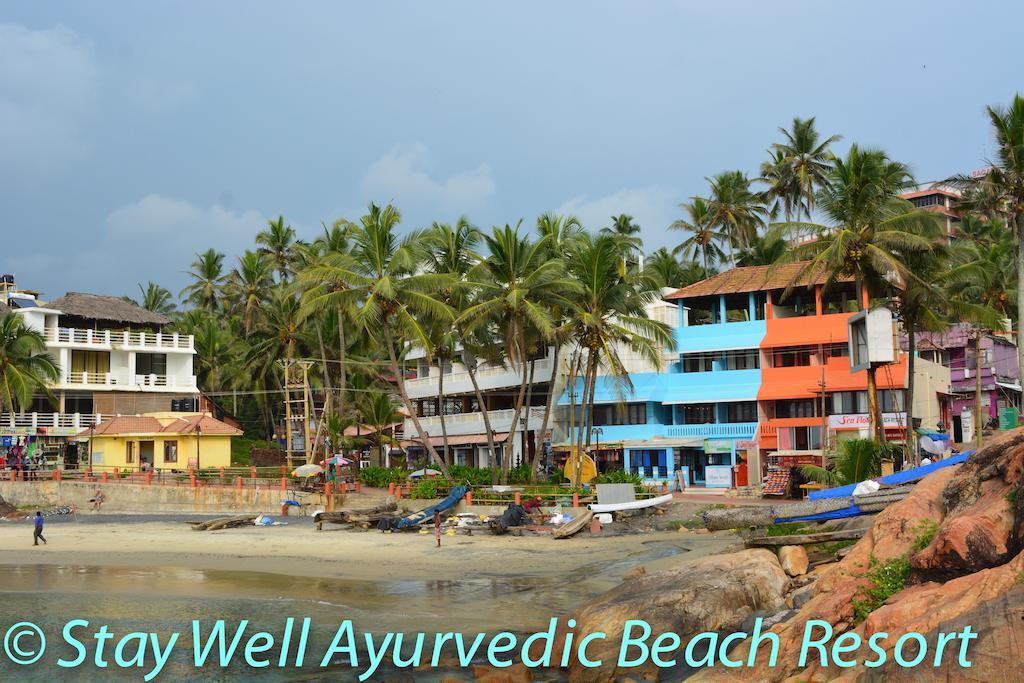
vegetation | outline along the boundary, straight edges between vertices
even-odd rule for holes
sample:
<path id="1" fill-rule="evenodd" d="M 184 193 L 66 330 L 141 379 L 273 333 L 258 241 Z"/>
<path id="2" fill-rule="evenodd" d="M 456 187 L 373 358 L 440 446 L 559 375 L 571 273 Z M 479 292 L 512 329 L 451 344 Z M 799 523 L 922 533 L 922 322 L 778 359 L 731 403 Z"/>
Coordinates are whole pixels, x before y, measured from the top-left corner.
<path id="1" fill-rule="evenodd" d="M 872 555 L 869 560 L 869 568 L 865 576 L 870 581 L 870 585 L 859 589 L 856 597 L 852 602 L 854 610 L 854 621 L 859 624 L 869 615 L 884 604 L 890 597 L 904 589 L 909 574 L 911 557 L 929 545 L 937 532 L 938 526 L 932 519 L 921 520 L 916 529 L 917 534 L 909 552 L 903 555 L 881 563 Z"/>
<path id="2" fill-rule="evenodd" d="M 45 341 L 40 333 L 28 327 L 20 316 L 9 314 L 0 318 L 0 413 L 21 410 L 28 407 L 34 393 L 40 393 L 47 397 L 52 404 L 56 405 L 56 399 L 48 387 L 60 375 L 56 360 L 46 352 Z"/>
<path id="3" fill-rule="evenodd" d="M 892 460 L 892 449 L 886 441 L 878 442 L 871 439 L 852 439 L 842 441 L 838 450 L 830 455 L 829 464 L 825 467 L 813 465 L 805 465 L 801 467 L 802 474 L 809 479 L 833 487 L 854 484 L 880 476 L 882 472 L 882 463 Z"/>

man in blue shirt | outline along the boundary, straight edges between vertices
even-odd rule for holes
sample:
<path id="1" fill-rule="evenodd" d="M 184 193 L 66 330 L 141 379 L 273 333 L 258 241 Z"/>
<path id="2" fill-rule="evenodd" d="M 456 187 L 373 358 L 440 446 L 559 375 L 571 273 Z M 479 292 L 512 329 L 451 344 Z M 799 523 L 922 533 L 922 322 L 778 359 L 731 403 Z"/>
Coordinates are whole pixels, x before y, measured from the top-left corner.
<path id="1" fill-rule="evenodd" d="M 42 534 L 44 522 L 44 518 L 39 510 L 37 511 L 34 520 L 34 545 L 38 545 L 39 540 L 42 540 L 43 544 L 48 543 Z"/>

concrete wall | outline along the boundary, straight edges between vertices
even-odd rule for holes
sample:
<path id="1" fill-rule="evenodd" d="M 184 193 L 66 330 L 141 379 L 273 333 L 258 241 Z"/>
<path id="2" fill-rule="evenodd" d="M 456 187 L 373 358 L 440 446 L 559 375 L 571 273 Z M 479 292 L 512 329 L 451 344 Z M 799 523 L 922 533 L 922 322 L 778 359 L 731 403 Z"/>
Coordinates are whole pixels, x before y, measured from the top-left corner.
<path id="1" fill-rule="evenodd" d="M 61 505 L 76 505 L 81 513 L 88 511 L 92 505 L 88 502 L 99 488 L 107 498 L 101 509 L 105 512 L 187 512 L 264 513 L 279 516 L 283 497 L 296 499 L 312 508 L 323 505 L 322 496 L 289 491 L 283 495 L 278 485 L 239 489 L 228 487 L 203 487 L 192 489 L 187 486 L 139 485 L 122 483 L 105 485 L 80 482 L 22 482 L 0 481 L 0 496 L 13 505 L 46 508 Z M 301 514 L 293 510 L 290 514 Z"/>

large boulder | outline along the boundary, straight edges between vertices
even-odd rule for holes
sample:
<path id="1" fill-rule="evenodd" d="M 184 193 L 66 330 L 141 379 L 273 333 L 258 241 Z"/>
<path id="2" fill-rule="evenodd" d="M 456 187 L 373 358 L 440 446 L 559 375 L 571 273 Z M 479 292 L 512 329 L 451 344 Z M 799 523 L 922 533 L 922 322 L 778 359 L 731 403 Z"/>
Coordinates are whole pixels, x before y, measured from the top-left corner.
<path id="1" fill-rule="evenodd" d="M 780 564 L 784 570 L 789 576 L 796 577 L 807 573 L 809 564 L 809 559 L 807 553 L 803 547 L 799 546 L 783 546 L 778 549 L 778 555 Z"/>
<path id="2" fill-rule="evenodd" d="M 605 632 L 608 640 L 593 641 L 587 651 L 588 658 L 604 660 L 604 664 L 599 670 L 583 667 L 574 661 L 569 670 L 572 681 L 609 681 L 627 677 L 639 680 L 646 676 L 656 680 L 659 672 L 652 664 L 649 669 L 635 668 L 619 671 L 615 665 L 625 624 L 628 620 L 645 619 L 655 633 L 675 632 L 685 639 L 698 633 L 709 631 L 736 631 L 754 613 L 773 613 L 785 608 L 784 595 L 789 581 L 773 552 L 763 549 L 752 549 L 685 562 L 670 569 L 639 576 L 594 599 L 573 615 L 577 623 L 575 633 Z"/>

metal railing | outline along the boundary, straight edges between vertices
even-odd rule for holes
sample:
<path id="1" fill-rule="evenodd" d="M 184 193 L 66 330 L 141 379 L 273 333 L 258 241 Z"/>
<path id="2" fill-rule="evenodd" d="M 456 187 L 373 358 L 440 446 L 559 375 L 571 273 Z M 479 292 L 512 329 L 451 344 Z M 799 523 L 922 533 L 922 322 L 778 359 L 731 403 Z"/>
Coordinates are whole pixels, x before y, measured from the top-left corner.
<path id="1" fill-rule="evenodd" d="M 76 385 L 110 386 L 193 389 L 197 387 L 195 375 L 180 376 L 176 375 L 152 374 L 130 376 L 123 372 L 81 372 L 69 372 L 62 379 L 62 383 Z"/>
<path id="2" fill-rule="evenodd" d="M 103 421 L 112 419 L 115 415 L 68 413 L 21 412 L 23 413 L 6 413 L 0 414 L 0 427 L 15 428 L 29 428 L 36 429 L 40 427 L 49 428 L 87 428 L 91 425 L 96 425 Z"/>

